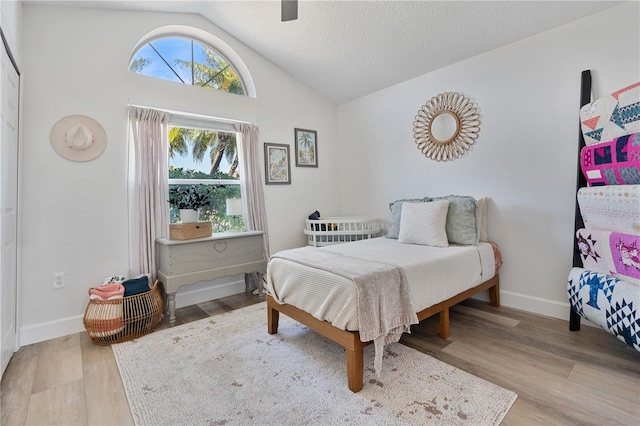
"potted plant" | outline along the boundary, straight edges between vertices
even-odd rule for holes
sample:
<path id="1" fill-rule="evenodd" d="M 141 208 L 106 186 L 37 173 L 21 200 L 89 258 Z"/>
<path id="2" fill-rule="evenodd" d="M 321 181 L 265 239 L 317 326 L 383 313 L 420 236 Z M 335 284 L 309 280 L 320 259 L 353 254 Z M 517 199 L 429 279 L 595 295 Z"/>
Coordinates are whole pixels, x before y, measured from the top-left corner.
<path id="1" fill-rule="evenodd" d="M 180 210 L 180 217 L 183 223 L 193 222 L 197 222 L 199 218 L 200 208 L 210 206 L 211 204 L 210 196 L 212 192 L 206 185 L 200 184 L 186 186 L 182 185 L 174 187 L 169 190 L 169 202 L 171 206 Z"/>

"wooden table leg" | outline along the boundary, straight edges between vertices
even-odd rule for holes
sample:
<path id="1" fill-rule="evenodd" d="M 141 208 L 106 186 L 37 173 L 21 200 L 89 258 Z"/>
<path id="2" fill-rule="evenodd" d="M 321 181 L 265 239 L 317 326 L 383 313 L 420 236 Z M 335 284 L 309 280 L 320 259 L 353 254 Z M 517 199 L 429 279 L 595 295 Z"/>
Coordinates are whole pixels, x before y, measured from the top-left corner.
<path id="1" fill-rule="evenodd" d="M 172 293 L 168 294 L 168 300 L 169 320 L 169 324 L 171 327 L 175 325 L 176 318 L 175 313 L 176 308 L 175 305 L 175 293 Z"/>
<path id="2" fill-rule="evenodd" d="M 264 291 L 265 287 L 264 286 L 263 275 L 258 272 L 254 272 L 257 282 L 258 300 L 265 300 L 265 296 Z"/>
<path id="3" fill-rule="evenodd" d="M 360 346 L 353 350 L 346 348 L 346 360 L 347 368 L 348 386 L 351 391 L 355 393 L 360 391 L 363 387 L 364 364 L 363 353 L 363 347 Z"/>
<path id="4" fill-rule="evenodd" d="M 276 334 L 278 329 L 279 317 L 279 312 L 270 305 L 273 303 L 277 303 L 270 297 L 272 296 L 267 296 L 267 309 L 268 331 L 269 334 Z"/>
<path id="5" fill-rule="evenodd" d="M 499 307 L 500 305 L 499 283 L 499 279 L 497 275 L 496 274 L 495 280 L 496 278 L 496 283 L 493 287 L 489 288 L 490 302 L 491 305 L 495 307 Z"/>
<path id="6" fill-rule="evenodd" d="M 443 340 L 449 338 L 450 334 L 450 321 L 449 308 L 447 307 L 442 310 L 439 314 L 440 326 L 440 336 Z"/>

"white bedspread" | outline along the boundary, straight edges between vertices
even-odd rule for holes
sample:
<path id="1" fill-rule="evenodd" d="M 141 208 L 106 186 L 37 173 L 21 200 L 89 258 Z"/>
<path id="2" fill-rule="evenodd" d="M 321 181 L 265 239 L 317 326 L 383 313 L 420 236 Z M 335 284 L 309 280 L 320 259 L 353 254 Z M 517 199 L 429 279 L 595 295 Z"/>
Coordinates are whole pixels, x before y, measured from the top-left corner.
<path id="1" fill-rule="evenodd" d="M 410 289 L 413 306 L 417 312 L 436 304 L 492 278 L 495 274 L 495 269 L 493 249 L 489 243 L 480 242 L 478 246 L 451 246 L 443 248 L 400 243 L 396 240 L 383 237 L 318 248 L 364 259 L 395 264 L 404 270 Z M 357 313 L 357 291 L 353 281 L 324 270 L 312 268 L 279 258 L 272 258 L 269 262 L 267 270 L 267 281 L 270 293 L 277 302 L 290 304 L 307 312 L 318 319 L 328 321 L 337 328 L 355 331 L 359 329 Z"/>

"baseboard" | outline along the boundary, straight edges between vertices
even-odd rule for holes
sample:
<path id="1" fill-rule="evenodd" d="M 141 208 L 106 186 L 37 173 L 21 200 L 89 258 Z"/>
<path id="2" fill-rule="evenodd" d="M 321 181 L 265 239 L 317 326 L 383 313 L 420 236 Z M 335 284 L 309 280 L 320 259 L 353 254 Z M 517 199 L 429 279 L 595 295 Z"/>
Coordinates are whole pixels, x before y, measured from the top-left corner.
<path id="1" fill-rule="evenodd" d="M 183 287 L 176 293 L 176 308 L 180 308 L 241 293 L 245 291 L 244 274 L 241 278 L 235 277 L 229 277 L 224 279 Z"/>
<path id="2" fill-rule="evenodd" d="M 84 314 L 52 321 L 21 327 L 19 335 L 19 347 L 48 340 L 80 332 L 85 331 L 83 320 Z"/>
<path id="3" fill-rule="evenodd" d="M 516 309 L 531 313 L 545 316 L 567 321 L 569 321 L 570 306 L 568 302 L 562 302 L 525 295 L 508 291 L 500 290 L 500 301 L 502 306 Z M 586 319 L 582 318 L 581 324 L 601 328 Z"/>
<path id="4" fill-rule="evenodd" d="M 244 280 L 237 277 L 229 277 L 224 279 L 206 283 L 202 283 L 182 288 L 176 295 L 176 307 L 179 308 L 229 296 L 246 291 Z M 501 306 L 513 308 L 532 313 L 568 321 L 570 307 L 568 302 L 560 302 L 521 294 L 508 291 L 500 290 Z M 23 346 L 75 333 L 84 331 L 83 315 L 79 315 L 45 323 L 21 327 L 20 332 L 19 345 Z M 583 317 L 582 324 L 597 327 Z M 477 295 L 476 299 L 489 300 L 485 295 Z"/>
<path id="5" fill-rule="evenodd" d="M 245 283 L 243 277 L 236 276 L 205 283 L 200 283 L 192 286 L 184 287 L 176 294 L 176 307 L 179 308 L 192 305 L 241 293 L 245 291 Z M 84 314 L 52 321 L 21 327 L 19 333 L 19 347 L 44 341 L 76 333 L 85 331 L 83 320 Z"/>
<path id="6" fill-rule="evenodd" d="M 563 319 L 568 321 L 570 306 L 568 302 L 559 302 L 552 300 L 501 290 L 500 291 L 500 300 L 502 305 L 508 307 L 559 319 Z"/>

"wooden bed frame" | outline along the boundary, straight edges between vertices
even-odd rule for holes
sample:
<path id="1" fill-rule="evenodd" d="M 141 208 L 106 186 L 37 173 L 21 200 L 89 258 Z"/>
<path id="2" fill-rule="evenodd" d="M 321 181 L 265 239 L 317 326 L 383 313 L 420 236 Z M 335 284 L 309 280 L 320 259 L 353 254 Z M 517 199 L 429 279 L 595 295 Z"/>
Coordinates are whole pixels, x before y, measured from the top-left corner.
<path id="1" fill-rule="evenodd" d="M 353 392 L 358 392 L 363 388 L 364 368 L 364 360 L 363 349 L 373 342 L 361 342 L 357 331 L 350 331 L 338 329 L 328 322 L 319 320 L 308 313 L 292 305 L 277 303 L 271 295 L 267 295 L 268 334 L 277 334 L 279 314 L 282 313 L 303 324 L 344 347 L 346 351 L 346 360 L 348 387 Z M 440 338 L 448 339 L 450 333 L 449 316 L 449 307 L 459 303 L 484 290 L 489 290 L 491 306 L 500 306 L 499 293 L 499 277 L 497 273 L 494 277 L 477 286 L 467 290 L 444 301 L 423 310 L 417 313 L 418 320 L 421 321 L 439 312 L 440 326 Z"/>

